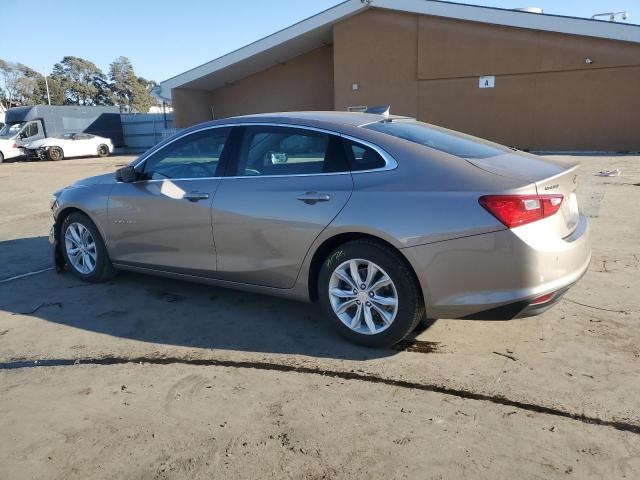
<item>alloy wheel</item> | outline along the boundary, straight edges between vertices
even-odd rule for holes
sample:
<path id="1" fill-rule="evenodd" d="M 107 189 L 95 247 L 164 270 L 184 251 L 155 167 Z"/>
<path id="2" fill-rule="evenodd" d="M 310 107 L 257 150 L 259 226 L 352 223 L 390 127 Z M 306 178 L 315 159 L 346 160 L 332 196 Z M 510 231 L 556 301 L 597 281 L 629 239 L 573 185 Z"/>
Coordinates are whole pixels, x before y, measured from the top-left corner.
<path id="1" fill-rule="evenodd" d="M 340 264 L 333 272 L 329 282 L 328 291 L 330 302 L 334 312 L 344 325 L 356 332 L 361 334 L 372 335 L 380 333 L 388 328 L 392 323 L 398 311 L 398 294 L 394 283 L 389 275 L 379 266 L 369 260 L 359 259 L 351 259 Z"/>
<path id="2" fill-rule="evenodd" d="M 79 272 L 83 274 L 89 274 L 93 272 L 96 266 L 97 260 L 97 251 L 95 241 L 90 232 L 85 226 L 80 223 L 75 222 L 70 224 L 67 228 L 65 234 L 65 247 L 67 255 L 74 268 Z"/>

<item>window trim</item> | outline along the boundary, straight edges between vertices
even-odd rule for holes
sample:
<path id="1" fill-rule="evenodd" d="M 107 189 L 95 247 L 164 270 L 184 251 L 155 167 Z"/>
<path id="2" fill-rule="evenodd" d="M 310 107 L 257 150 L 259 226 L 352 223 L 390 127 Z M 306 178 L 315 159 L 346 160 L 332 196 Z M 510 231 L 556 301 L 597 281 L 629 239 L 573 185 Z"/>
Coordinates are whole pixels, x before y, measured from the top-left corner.
<path id="1" fill-rule="evenodd" d="M 227 141 L 234 141 L 233 137 L 233 128 L 237 127 L 262 126 L 285 127 L 308 130 L 340 137 L 369 147 L 376 151 L 382 157 L 385 162 L 385 166 L 373 169 L 356 171 L 311 173 L 305 174 L 294 174 L 288 175 L 284 174 L 274 175 L 250 176 L 233 176 L 224 174 L 220 176 L 192 178 L 150 179 L 142 179 L 131 183 L 148 182 L 155 182 L 201 180 L 222 179 L 254 179 L 315 176 L 344 175 L 348 174 L 350 175 L 393 170 L 397 168 L 398 164 L 394 157 L 377 145 L 365 140 L 345 134 L 327 129 L 288 123 L 260 122 L 242 122 L 240 123 L 233 123 L 210 126 L 206 126 L 185 132 L 160 147 L 152 149 L 144 154 L 132 167 L 137 168 L 151 156 L 186 136 L 208 130 L 220 128 L 232 128 L 232 130 Z M 226 164 L 223 168 L 226 173 Z"/>

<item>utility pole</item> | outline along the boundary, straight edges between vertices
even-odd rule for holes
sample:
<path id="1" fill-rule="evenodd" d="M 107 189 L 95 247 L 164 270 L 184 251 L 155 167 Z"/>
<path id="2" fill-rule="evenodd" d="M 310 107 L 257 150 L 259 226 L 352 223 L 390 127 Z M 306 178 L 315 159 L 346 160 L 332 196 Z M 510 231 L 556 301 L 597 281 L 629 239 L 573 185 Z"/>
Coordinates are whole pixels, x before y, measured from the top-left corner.
<path id="1" fill-rule="evenodd" d="M 50 94 L 48 82 L 48 78 L 46 74 L 46 68 L 43 68 L 43 74 L 45 81 L 46 91 L 47 95 L 48 105 L 51 106 Z"/>
<path id="2" fill-rule="evenodd" d="M 48 105 L 50 106 L 51 104 L 49 88 L 48 83 L 47 77 L 45 74 L 45 82 L 47 95 Z"/>

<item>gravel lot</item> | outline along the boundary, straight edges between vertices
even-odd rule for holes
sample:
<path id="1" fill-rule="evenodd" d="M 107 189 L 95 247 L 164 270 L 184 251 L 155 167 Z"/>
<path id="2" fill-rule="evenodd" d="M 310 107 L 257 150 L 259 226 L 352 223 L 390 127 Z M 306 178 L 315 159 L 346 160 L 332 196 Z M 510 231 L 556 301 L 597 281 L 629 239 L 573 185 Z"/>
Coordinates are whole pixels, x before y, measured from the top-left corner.
<path id="1" fill-rule="evenodd" d="M 640 156 L 582 156 L 578 200 L 592 222 L 593 259 L 588 273 L 555 308 L 538 317 L 507 322 L 438 320 L 396 350 L 368 350 L 346 343 L 323 321 L 317 306 L 124 272 L 108 283 L 86 286 L 67 273 L 59 275 L 51 271 L 0 284 L 0 479 L 181 478 L 519 478 L 640 478 L 640 188 Z M 0 164 L 0 279 L 51 267 L 47 236 L 52 219 L 48 207 L 51 192 L 82 177 L 108 172 L 130 161 L 131 157 Z M 594 171 L 620 167 L 623 175 L 611 178 L 595 177 Z"/>

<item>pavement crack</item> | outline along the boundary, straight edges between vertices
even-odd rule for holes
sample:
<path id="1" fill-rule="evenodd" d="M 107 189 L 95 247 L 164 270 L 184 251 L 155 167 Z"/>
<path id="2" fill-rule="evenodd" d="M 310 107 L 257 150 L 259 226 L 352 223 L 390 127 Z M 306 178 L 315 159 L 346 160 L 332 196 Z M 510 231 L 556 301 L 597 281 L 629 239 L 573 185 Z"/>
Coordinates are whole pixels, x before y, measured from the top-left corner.
<path id="1" fill-rule="evenodd" d="M 414 390 L 431 392 L 465 399 L 489 402 L 494 404 L 516 408 L 527 411 L 559 417 L 581 422 L 587 424 L 609 427 L 622 431 L 640 435 L 640 424 L 630 422 L 604 419 L 567 411 L 553 407 L 513 400 L 501 395 L 493 395 L 449 387 L 441 385 L 393 379 L 371 374 L 343 371 L 325 370 L 325 369 L 276 363 L 211 359 L 194 359 L 174 357 L 139 357 L 135 358 L 115 357 L 102 357 L 100 358 L 54 359 L 20 360 L 0 362 L 0 370 L 24 369 L 28 368 L 85 365 L 99 365 L 106 366 L 128 364 L 170 365 L 177 364 L 196 366 L 209 366 L 252 369 L 281 372 L 317 375 L 338 379 L 360 381 Z"/>

